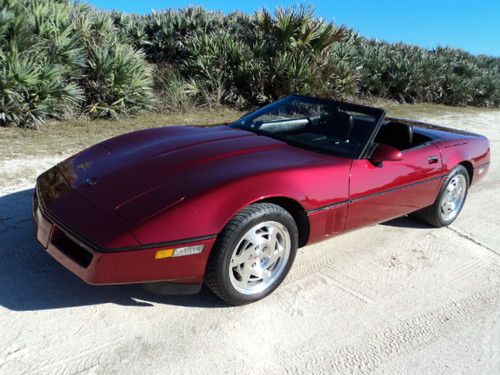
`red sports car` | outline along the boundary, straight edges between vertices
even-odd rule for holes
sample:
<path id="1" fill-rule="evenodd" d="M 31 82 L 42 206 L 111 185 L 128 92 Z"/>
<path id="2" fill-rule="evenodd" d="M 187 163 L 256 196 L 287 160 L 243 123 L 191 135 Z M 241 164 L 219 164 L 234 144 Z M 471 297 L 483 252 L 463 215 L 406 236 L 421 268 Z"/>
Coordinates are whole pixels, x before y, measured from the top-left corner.
<path id="1" fill-rule="evenodd" d="M 480 135 L 411 121 L 385 118 L 385 110 L 336 101 L 293 95 L 257 110 L 228 125 L 207 128 L 182 126 L 142 130 L 110 139 L 82 151 L 42 174 L 37 181 L 34 197 L 33 213 L 38 242 L 58 261 L 89 284 L 150 283 L 168 292 L 189 293 L 199 291 L 203 282 L 224 301 L 235 305 L 248 303 L 266 297 L 282 282 L 292 265 L 298 248 L 364 226 L 385 221 L 413 212 L 432 226 L 439 227 L 451 224 L 462 209 L 470 185 L 477 182 L 487 173 L 490 157 L 488 140 Z"/>

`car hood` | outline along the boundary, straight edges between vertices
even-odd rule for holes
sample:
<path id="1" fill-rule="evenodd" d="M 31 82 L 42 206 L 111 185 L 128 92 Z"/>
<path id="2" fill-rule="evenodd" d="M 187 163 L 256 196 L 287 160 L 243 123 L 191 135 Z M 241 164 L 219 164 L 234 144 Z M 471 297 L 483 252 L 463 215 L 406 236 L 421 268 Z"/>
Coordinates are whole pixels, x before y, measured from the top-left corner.
<path id="1" fill-rule="evenodd" d="M 113 138 L 91 147 L 69 158 L 60 164 L 59 168 L 72 188 L 97 207 L 106 212 L 114 211 L 129 222 L 136 223 L 183 200 L 189 195 L 193 177 L 199 176 L 198 185 L 203 185 L 202 175 L 208 170 L 216 168 L 222 178 L 231 172 L 220 170 L 231 158 L 238 158 L 238 164 L 245 164 L 245 160 L 255 159 L 257 155 L 288 146 L 283 142 L 226 126 L 203 128 L 181 126 L 158 128 L 134 132 Z M 147 212 L 143 211 L 145 206 L 152 208 Z M 190 176 L 190 182 L 186 182 L 186 175 Z"/>

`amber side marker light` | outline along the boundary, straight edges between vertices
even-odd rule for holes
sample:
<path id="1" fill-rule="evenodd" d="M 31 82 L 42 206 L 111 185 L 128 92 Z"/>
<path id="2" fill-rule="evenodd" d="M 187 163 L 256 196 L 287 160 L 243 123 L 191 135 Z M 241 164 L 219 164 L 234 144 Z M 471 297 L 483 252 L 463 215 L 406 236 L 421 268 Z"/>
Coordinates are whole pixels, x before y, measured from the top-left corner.
<path id="1" fill-rule="evenodd" d="M 194 246 L 182 247 L 177 249 L 171 248 L 158 250 L 155 255 L 155 259 L 159 260 L 162 259 L 174 257 L 184 256 L 198 254 L 202 252 L 204 248 L 204 245 L 196 245 Z"/>

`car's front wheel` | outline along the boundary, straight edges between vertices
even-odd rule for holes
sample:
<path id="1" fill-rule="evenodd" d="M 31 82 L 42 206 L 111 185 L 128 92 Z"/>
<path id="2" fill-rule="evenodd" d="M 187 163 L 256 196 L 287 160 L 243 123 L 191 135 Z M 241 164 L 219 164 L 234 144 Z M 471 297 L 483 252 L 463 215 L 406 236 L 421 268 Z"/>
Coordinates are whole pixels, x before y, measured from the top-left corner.
<path id="1" fill-rule="evenodd" d="M 234 217 L 227 225 L 219 237 L 210 257 L 207 267 L 205 281 L 212 291 L 229 304 L 240 305 L 256 301 L 263 298 L 276 289 L 286 276 L 291 267 L 295 257 L 298 244 L 298 232 L 296 224 L 292 216 L 282 207 L 268 203 L 257 203 L 247 207 Z"/>

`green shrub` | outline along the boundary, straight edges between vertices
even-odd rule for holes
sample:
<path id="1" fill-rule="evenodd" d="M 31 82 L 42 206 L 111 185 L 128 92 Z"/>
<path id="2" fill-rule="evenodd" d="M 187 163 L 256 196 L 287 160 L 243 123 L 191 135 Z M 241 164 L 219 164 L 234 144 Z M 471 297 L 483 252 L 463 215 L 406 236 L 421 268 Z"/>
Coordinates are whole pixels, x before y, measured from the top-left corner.
<path id="1" fill-rule="evenodd" d="M 154 80 L 154 88 L 158 97 L 158 103 L 157 108 L 160 110 L 181 113 L 191 109 L 195 106 L 195 101 L 191 92 L 191 87 L 171 65 L 156 65 L 153 76 Z"/>
<path id="2" fill-rule="evenodd" d="M 280 97 L 294 92 L 311 95 L 328 96 L 334 96 L 334 71 L 332 64 L 332 48 L 346 37 L 343 30 L 314 16 L 312 8 L 300 7 L 296 8 L 277 8 L 273 16 L 265 10 L 259 11 L 254 15 L 258 41 L 262 40 L 260 47 L 266 53 L 260 53 L 263 57 L 262 65 L 268 69 L 263 85 L 265 89 L 261 96 L 274 100 Z"/>
<path id="3" fill-rule="evenodd" d="M 66 1 L 40 0 L 25 1 L 3 0 L 0 5 L 0 125 L 35 126 L 50 118 L 59 119 L 84 112 L 97 117 L 116 117 L 131 115 L 142 109 L 152 109 L 153 96 L 149 65 L 145 61 L 143 53 L 135 50 L 118 33 L 110 17 L 84 6 L 76 5 Z"/>
<path id="4" fill-rule="evenodd" d="M 157 12 L 146 15 L 129 15 L 117 12 L 104 12 L 66 0 L 0 0 L 0 125 L 34 126 L 48 119 L 58 119 L 83 113 L 95 117 L 118 118 L 154 108 L 172 111 L 184 111 L 194 106 L 214 108 L 226 105 L 244 108 L 275 100 L 285 95 L 297 93 L 336 98 L 349 98 L 356 96 L 388 98 L 402 102 L 434 102 L 453 105 L 500 106 L 500 59 L 488 56 L 474 56 L 462 50 L 442 47 L 430 50 L 398 43 L 394 44 L 366 39 L 349 29 L 337 26 L 316 16 L 310 7 L 277 8 L 274 13 L 263 10 L 254 14 L 210 12 L 198 7 Z"/>
<path id="5" fill-rule="evenodd" d="M 438 48 L 434 50 L 428 50 L 399 43 L 395 44 L 362 40 L 358 47 L 359 53 L 359 63 L 363 66 L 360 84 L 360 92 L 365 95 L 390 98 L 403 102 L 434 102 L 453 105 L 499 106 L 498 93 L 500 89 L 500 59 L 496 58 L 476 57 L 460 50 L 449 48 Z"/>
<path id="6" fill-rule="evenodd" d="M 135 50 L 129 46 L 117 43 L 111 43 L 106 45 L 91 45 L 88 49 L 88 58 L 84 84 L 86 95 L 85 111 L 93 117 L 107 117 L 116 119 L 122 116 L 128 116 L 144 109 L 152 109 L 153 100 L 152 85 L 149 66 L 144 63 L 144 57 L 143 53 Z"/>
<path id="7" fill-rule="evenodd" d="M 499 106 L 500 59 L 486 56 L 473 56 L 463 51 L 450 48 L 428 50 L 399 43 L 393 44 L 366 39 L 351 30 L 338 27 L 317 17 L 311 8 L 304 7 L 279 8 L 273 13 L 263 10 L 251 15 L 232 13 L 226 16 L 219 12 L 208 12 L 200 8 L 188 8 L 177 11 L 169 10 L 144 16 L 113 14 L 121 34 L 128 38 L 136 47 L 145 50 L 148 60 L 160 64 L 169 64 L 181 73 L 181 77 L 175 76 L 171 85 L 164 82 L 164 86 L 177 93 L 177 97 L 187 90 L 192 100 L 210 107 L 225 104 L 246 107 L 273 100 L 293 92 L 337 98 L 349 98 L 354 96 L 379 97 L 412 103 L 425 101 L 456 105 Z"/>
<path id="8" fill-rule="evenodd" d="M 83 101 L 83 91 L 75 81 L 82 73 L 85 58 L 82 44 L 79 40 L 78 31 L 70 20 L 73 7 L 66 3 L 40 1 L 22 2 L 9 0 L 0 2 L 0 125 L 36 126 L 48 118 L 64 118 L 74 113 Z"/>

